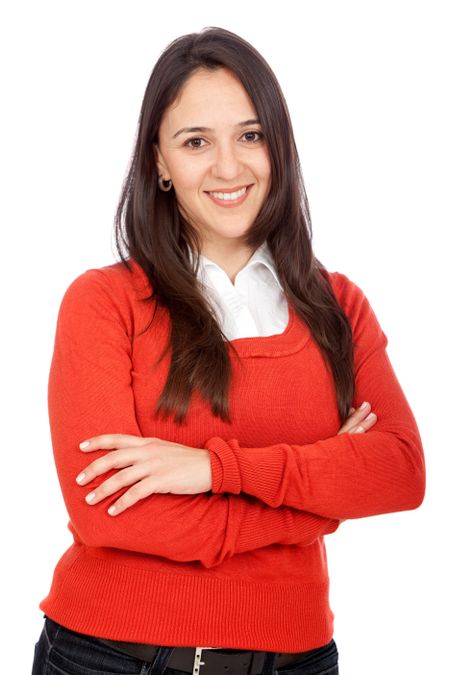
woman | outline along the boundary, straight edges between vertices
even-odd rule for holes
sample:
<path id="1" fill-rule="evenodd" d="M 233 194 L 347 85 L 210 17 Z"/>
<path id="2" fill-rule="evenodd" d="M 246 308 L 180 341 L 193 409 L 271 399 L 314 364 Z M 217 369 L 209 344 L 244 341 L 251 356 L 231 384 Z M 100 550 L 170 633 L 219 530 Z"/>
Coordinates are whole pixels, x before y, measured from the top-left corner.
<path id="1" fill-rule="evenodd" d="M 317 675 L 338 673 L 324 535 L 334 533 L 343 520 L 417 508 L 424 498 L 425 468 L 419 429 L 386 353 L 387 339 L 363 291 L 343 273 L 328 272 L 312 253 L 309 211 L 288 110 L 275 76 L 261 55 L 239 36 L 217 27 L 175 39 L 163 52 L 152 73 L 144 97 L 135 149 L 116 216 L 116 240 L 121 262 L 84 272 L 69 285 L 59 310 L 48 392 L 49 414 L 55 461 L 74 540 L 57 564 L 49 594 L 39 603 L 46 621 L 35 649 L 33 675 L 52 673 L 76 675 L 122 673 L 282 673 Z"/>

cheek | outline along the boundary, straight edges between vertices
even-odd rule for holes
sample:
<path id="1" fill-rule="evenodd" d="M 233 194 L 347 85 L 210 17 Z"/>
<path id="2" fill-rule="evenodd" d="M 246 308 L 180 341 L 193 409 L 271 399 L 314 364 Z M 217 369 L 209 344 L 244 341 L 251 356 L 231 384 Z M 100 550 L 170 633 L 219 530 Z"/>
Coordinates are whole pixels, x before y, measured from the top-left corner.
<path id="1" fill-rule="evenodd" d="M 270 158 L 269 154 L 267 150 L 266 150 L 258 156 L 255 160 L 253 167 L 254 172 L 257 177 L 261 180 L 270 182 L 271 168 Z"/>
<path id="2" fill-rule="evenodd" d="M 191 190 L 196 188 L 203 179 L 204 172 L 201 161 L 193 161 L 188 158 L 179 158 L 176 163 L 172 163 L 172 179 L 177 186 L 179 190 Z"/>

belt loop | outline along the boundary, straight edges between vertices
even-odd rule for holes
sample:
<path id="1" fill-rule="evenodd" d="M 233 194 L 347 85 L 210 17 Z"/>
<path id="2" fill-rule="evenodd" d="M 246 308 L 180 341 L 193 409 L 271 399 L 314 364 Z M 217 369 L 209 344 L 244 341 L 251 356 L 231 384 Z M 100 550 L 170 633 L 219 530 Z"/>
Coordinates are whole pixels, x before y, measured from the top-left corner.
<path id="1" fill-rule="evenodd" d="M 273 675 L 274 671 L 274 666 L 275 660 L 277 653 L 275 652 L 266 652 L 266 655 L 263 668 L 261 675 Z"/>
<path id="2" fill-rule="evenodd" d="M 161 675 L 165 670 L 167 664 L 173 652 L 174 648 L 175 647 L 159 646 L 157 650 L 156 654 L 150 666 L 148 673 L 148 675 Z"/>
<path id="3" fill-rule="evenodd" d="M 260 651 L 253 651 L 251 663 L 251 666 L 248 672 L 248 675 L 261 675 L 264 665 L 266 657 L 266 652 Z"/>

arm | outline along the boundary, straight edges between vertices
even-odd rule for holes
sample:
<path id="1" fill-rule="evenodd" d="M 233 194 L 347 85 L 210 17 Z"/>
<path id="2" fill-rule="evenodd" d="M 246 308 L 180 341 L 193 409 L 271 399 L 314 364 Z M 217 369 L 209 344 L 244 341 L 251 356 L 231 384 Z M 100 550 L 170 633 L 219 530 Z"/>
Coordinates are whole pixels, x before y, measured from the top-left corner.
<path id="1" fill-rule="evenodd" d="M 111 517 L 106 510 L 118 497 L 117 493 L 96 505 L 88 505 L 84 499 L 87 491 L 93 489 L 113 472 L 101 475 L 84 490 L 76 484 L 75 477 L 86 464 L 86 456 L 78 447 L 83 439 L 105 433 L 120 433 L 143 436 L 136 419 L 132 380 L 132 348 L 130 318 L 117 300 L 123 290 L 114 288 L 103 271 L 92 269 L 77 277 L 65 292 L 58 314 L 54 348 L 48 383 L 48 404 L 51 435 L 56 468 L 65 504 L 71 521 L 69 527 L 76 538 L 88 546 L 118 548 L 161 556 L 180 562 L 199 560 L 205 567 L 213 567 L 235 554 L 275 544 L 310 544 L 321 535 L 334 532 L 339 524 L 338 520 L 300 512 L 284 507 L 273 509 L 249 495 L 214 495 L 209 492 L 195 495 L 153 494 L 116 517 Z M 106 453 L 98 450 L 96 458 Z"/>
<path id="2" fill-rule="evenodd" d="M 365 433 L 357 434 L 344 433 L 303 445 L 283 443 L 261 448 L 241 448 L 237 439 L 225 440 L 215 435 L 204 444 L 211 451 L 212 492 L 246 493 L 275 508 L 285 505 L 335 519 L 356 518 L 416 508 L 423 502 L 425 487 L 425 469 L 422 444 L 416 421 L 395 374 L 386 351 L 387 339 L 367 299 L 359 287 L 342 274 L 333 273 L 332 278 L 337 298 L 349 318 L 352 327 L 355 345 L 355 372 L 356 378 L 355 407 L 365 400 L 369 402 L 378 419 L 374 427 Z"/>

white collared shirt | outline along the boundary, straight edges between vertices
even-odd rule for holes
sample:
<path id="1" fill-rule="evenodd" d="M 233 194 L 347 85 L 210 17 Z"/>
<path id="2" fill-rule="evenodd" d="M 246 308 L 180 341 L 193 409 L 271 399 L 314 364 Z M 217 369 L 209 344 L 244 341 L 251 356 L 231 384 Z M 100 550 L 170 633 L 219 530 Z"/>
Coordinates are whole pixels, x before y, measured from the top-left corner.
<path id="1" fill-rule="evenodd" d="M 201 254 L 197 277 L 214 308 L 217 319 L 223 332 L 229 340 L 245 337 L 267 336 L 283 332 L 288 322 L 288 307 L 284 292 L 279 281 L 274 261 L 267 243 L 265 241 L 254 253 L 244 268 L 237 273 L 234 285 L 224 270 L 216 263 Z"/>

